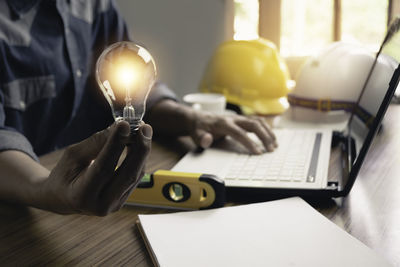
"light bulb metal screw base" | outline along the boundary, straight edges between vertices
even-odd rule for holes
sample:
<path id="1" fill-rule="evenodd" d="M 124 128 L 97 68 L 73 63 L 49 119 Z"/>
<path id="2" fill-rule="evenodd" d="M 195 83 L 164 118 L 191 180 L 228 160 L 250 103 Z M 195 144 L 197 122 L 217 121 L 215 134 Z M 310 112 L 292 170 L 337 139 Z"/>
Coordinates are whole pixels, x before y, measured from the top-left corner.
<path id="1" fill-rule="evenodd" d="M 126 118 L 120 117 L 119 117 L 115 120 L 118 121 L 125 121 L 129 123 L 130 131 L 130 133 L 131 135 L 136 133 L 141 125 L 143 124 L 143 121 L 141 120 L 134 120 Z"/>
<path id="2" fill-rule="evenodd" d="M 135 123 L 130 123 L 130 128 L 131 134 L 136 133 L 138 130 L 140 126 L 142 121 L 139 121 Z"/>

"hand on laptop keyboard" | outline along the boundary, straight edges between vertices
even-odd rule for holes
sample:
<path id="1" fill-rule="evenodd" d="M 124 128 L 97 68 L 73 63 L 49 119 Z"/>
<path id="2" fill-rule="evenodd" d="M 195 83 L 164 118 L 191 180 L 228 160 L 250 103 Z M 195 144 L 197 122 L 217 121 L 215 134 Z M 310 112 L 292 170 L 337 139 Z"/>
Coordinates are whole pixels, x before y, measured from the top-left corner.
<path id="1" fill-rule="evenodd" d="M 194 111 L 192 115 L 194 123 L 190 134 L 196 144 L 204 148 L 206 148 L 210 146 L 214 140 L 227 136 L 229 136 L 246 148 L 251 154 L 261 154 L 266 151 L 270 152 L 274 150 L 277 146 L 276 138 L 270 127 L 262 118 L 254 117 L 247 117 L 235 114 L 229 115 L 219 115 L 198 111 Z M 261 147 L 247 135 L 248 131 L 254 133 L 262 143 L 263 147 Z"/>

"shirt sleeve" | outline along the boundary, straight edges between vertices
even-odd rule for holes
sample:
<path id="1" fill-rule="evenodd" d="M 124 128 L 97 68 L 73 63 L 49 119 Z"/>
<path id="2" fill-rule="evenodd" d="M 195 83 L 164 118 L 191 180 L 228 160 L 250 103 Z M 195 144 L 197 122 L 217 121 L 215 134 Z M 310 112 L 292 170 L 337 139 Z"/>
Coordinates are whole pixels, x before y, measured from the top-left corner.
<path id="1" fill-rule="evenodd" d="M 157 82 L 153 87 L 150 92 L 146 102 L 147 106 L 148 111 L 149 110 L 156 104 L 160 101 L 166 99 L 170 99 L 176 101 L 177 101 L 177 99 L 176 95 L 166 84 L 159 82 Z"/>
<path id="2" fill-rule="evenodd" d="M 13 128 L 5 126 L 5 115 L 3 103 L 3 94 L 0 87 L 0 152 L 10 150 L 15 150 L 23 152 L 30 156 L 30 157 L 36 161 L 38 161 L 38 157 L 34 152 L 32 146 L 26 137 L 17 131 Z"/>

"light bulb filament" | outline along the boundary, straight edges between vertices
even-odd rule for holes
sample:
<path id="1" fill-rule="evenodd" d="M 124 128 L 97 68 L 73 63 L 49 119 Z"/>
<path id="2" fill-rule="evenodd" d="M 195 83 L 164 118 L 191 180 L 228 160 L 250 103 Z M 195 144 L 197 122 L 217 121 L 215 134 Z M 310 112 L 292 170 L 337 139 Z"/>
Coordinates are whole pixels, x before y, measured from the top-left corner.
<path id="1" fill-rule="evenodd" d="M 132 104 L 132 99 L 130 95 L 130 90 L 127 86 L 126 90 L 125 105 L 123 112 L 123 116 L 126 121 L 130 122 L 134 121 L 135 117 L 135 110 Z"/>
<path id="2" fill-rule="evenodd" d="M 131 105 L 126 105 L 123 110 L 123 116 L 124 120 L 130 122 L 128 123 L 132 123 L 135 119 L 135 110 L 133 106 L 133 105 L 129 104 Z"/>

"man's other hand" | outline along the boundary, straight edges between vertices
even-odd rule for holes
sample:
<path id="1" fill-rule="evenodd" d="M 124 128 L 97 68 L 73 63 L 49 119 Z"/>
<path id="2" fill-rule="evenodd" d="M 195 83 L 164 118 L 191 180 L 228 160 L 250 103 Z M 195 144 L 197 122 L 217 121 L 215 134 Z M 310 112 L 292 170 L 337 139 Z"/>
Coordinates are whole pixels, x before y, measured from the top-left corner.
<path id="1" fill-rule="evenodd" d="M 227 115 L 221 115 L 194 109 L 180 103 L 168 99 L 158 102 L 148 113 L 148 120 L 157 133 L 173 136 L 182 136 L 187 135 L 191 136 L 195 143 L 202 148 L 206 148 L 210 146 L 214 140 L 227 136 L 231 137 L 246 148 L 251 154 L 260 154 L 265 151 L 273 151 L 277 146 L 277 141 L 275 136 L 268 124 L 262 118 L 256 117 L 250 117 L 233 114 Z M 247 134 L 249 132 L 254 133 L 264 146 L 262 147 L 256 144 Z"/>
<path id="2" fill-rule="evenodd" d="M 214 140 L 218 139 L 225 136 L 230 136 L 246 148 L 251 154 L 260 154 L 264 151 L 272 152 L 277 146 L 276 137 L 269 126 L 263 119 L 255 117 L 248 117 L 234 114 L 228 115 L 219 115 L 206 112 L 196 111 L 192 113 L 192 121 L 194 122 L 190 130 L 190 135 L 196 144 L 202 148 L 206 148 L 210 146 Z M 257 145 L 247 134 L 247 132 L 252 132 L 259 138 L 262 143 L 264 148 Z"/>

